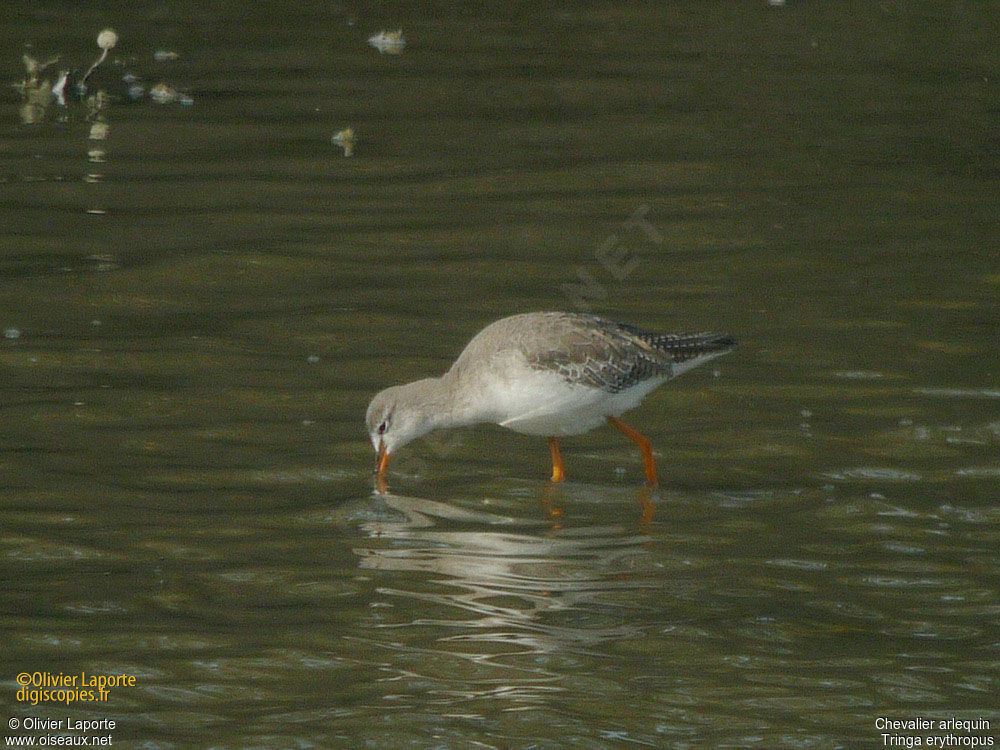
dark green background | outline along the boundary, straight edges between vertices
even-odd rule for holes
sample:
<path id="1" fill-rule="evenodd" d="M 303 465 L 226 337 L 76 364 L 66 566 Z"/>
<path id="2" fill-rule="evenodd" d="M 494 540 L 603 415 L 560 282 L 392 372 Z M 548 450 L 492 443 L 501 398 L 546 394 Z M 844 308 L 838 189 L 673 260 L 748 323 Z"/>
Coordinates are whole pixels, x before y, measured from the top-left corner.
<path id="1" fill-rule="evenodd" d="M 134 672 L 139 687 L 115 690 L 107 707 L 72 706 L 73 718 L 116 718 L 115 746 L 569 747 L 882 747 L 877 717 L 1000 717 L 996 714 L 1000 444 L 998 200 L 1000 24 L 990 2 L 794 2 L 774 8 L 763 2 L 432 4 L 232 3 L 19 3 L 0 20 L 4 80 L 20 80 L 24 51 L 84 68 L 95 56 L 97 31 L 113 25 L 121 37 L 103 77 L 129 69 L 191 95 L 194 105 L 111 104 L 108 141 L 94 144 L 79 103 L 26 127 L 13 86 L 0 92 L 0 327 L 17 337 L 0 339 L 0 599 L 6 715 L 64 716 L 65 707 L 17 705 L 13 679 L 19 671 Z M 630 419 L 654 440 L 663 483 L 653 523 L 640 523 L 641 469 L 632 447 L 611 429 L 565 442 L 569 484 L 548 488 L 545 443 L 488 427 L 428 437 L 397 458 L 388 497 L 371 495 L 372 453 L 361 422 L 368 399 L 383 386 L 443 371 L 473 333 L 497 316 L 536 309 L 575 309 L 565 289 L 590 277 L 594 311 L 649 328 L 727 330 L 742 342 L 737 352 L 660 389 Z M 365 37 L 401 26 L 408 42 L 402 56 L 378 55 Z M 357 156 L 347 160 L 328 139 L 348 124 L 358 133 Z M 610 244 L 638 264 L 617 275 L 596 254 Z M 621 226 L 640 209 L 656 235 Z M 155 49 L 176 50 L 178 61 L 154 62 Z"/>

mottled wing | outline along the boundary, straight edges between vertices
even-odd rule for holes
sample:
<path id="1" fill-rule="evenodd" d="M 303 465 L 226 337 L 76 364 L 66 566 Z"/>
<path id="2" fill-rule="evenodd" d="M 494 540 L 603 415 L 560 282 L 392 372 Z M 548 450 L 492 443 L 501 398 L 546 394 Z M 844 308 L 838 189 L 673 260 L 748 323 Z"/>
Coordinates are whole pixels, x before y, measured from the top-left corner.
<path id="1" fill-rule="evenodd" d="M 598 388 L 610 393 L 618 393 L 652 378 L 670 378 L 704 361 L 729 351 L 735 345 L 731 338 L 710 333 L 663 334 L 650 332 L 630 325 L 617 323 L 593 316 L 567 314 L 553 324 L 558 327 L 548 339 L 552 347 L 526 353 L 532 366 L 557 372 L 569 382 Z"/>

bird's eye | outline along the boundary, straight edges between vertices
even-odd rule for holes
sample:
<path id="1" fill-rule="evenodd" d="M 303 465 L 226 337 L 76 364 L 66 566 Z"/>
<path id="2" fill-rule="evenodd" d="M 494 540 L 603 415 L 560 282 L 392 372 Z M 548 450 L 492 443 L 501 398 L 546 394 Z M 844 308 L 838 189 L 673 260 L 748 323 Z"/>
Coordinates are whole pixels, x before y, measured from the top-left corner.
<path id="1" fill-rule="evenodd" d="M 388 425 L 387 421 L 384 421 L 379 425 L 378 429 L 378 433 L 379 435 L 383 435 L 386 431 Z"/>

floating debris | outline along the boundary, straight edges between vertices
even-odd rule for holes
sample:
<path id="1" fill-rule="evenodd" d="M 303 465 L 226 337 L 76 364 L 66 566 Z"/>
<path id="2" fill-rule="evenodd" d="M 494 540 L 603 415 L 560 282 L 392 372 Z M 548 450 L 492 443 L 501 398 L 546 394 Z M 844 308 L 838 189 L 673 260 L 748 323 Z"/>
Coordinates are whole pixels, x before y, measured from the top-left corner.
<path id="1" fill-rule="evenodd" d="M 150 98 L 157 104 L 167 104 L 176 102 L 180 95 L 178 91 L 168 84 L 161 82 L 149 89 Z"/>
<path id="2" fill-rule="evenodd" d="M 97 45 L 103 51 L 98 59 L 94 62 L 83 76 L 77 86 L 81 93 L 84 93 L 86 89 L 86 82 L 95 69 L 101 65 L 107 57 L 109 50 L 116 46 L 118 39 L 116 32 L 109 28 L 101 31 L 97 37 Z"/>
<path id="3" fill-rule="evenodd" d="M 48 67 L 59 60 L 59 56 L 56 56 L 44 62 L 40 62 L 27 54 L 23 54 L 22 59 L 26 69 L 26 84 L 37 84 L 39 75 Z"/>
<path id="4" fill-rule="evenodd" d="M 356 142 L 354 130 L 351 126 L 343 129 L 331 137 L 331 142 L 335 145 L 343 148 L 345 157 L 351 157 L 354 155 Z"/>
<path id="5" fill-rule="evenodd" d="M 15 340 L 21 337 L 21 332 L 18 328 L 14 327 L 9 327 L 4 330 L 4 337 L 9 340 Z"/>
<path id="6" fill-rule="evenodd" d="M 387 31 L 383 30 L 367 39 L 368 43 L 382 54 L 401 54 L 406 44 L 401 28 L 394 31 Z"/>
<path id="7" fill-rule="evenodd" d="M 68 80 L 69 72 L 68 70 L 61 70 L 58 79 L 51 89 L 52 96 L 54 97 L 58 105 L 62 107 L 66 107 L 65 92 L 65 88 Z"/>
<path id="8" fill-rule="evenodd" d="M 58 56 L 42 62 L 27 54 L 23 54 L 22 59 L 25 69 L 25 78 L 20 82 L 14 84 L 14 88 L 21 92 L 24 99 L 19 111 L 22 123 L 28 125 L 40 122 L 44 117 L 46 111 L 51 102 L 54 95 L 49 79 L 40 79 L 41 75 L 46 68 L 58 61 Z"/>
<path id="9" fill-rule="evenodd" d="M 149 95 L 154 103 L 163 105 L 176 103 L 185 106 L 189 106 L 193 105 L 194 101 L 192 97 L 179 91 L 164 81 L 149 89 Z"/>
<path id="10" fill-rule="evenodd" d="M 121 81 L 125 88 L 125 93 L 128 99 L 133 102 L 139 101 L 146 93 L 146 88 L 141 78 L 133 72 L 126 72 L 122 77 Z"/>
<path id="11" fill-rule="evenodd" d="M 116 32 L 112 29 L 108 28 L 101 31 L 98 35 L 97 40 L 97 44 L 105 53 L 116 46 L 118 39 Z"/>
<path id="12" fill-rule="evenodd" d="M 193 105 L 194 101 L 192 97 L 179 91 L 164 81 L 149 89 L 149 95 L 154 103 L 162 105 L 177 103 L 185 106 L 189 106 Z"/>
<path id="13" fill-rule="evenodd" d="M 96 35 L 96 42 L 101 54 L 83 73 L 82 68 L 68 65 L 47 76 L 43 74 L 59 60 L 59 56 L 37 59 L 28 44 L 28 52 L 22 56 L 25 71 L 24 78 L 13 82 L 13 88 L 20 92 L 22 99 L 19 111 L 21 121 L 28 126 L 45 121 L 54 104 L 58 106 L 57 122 L 67 122 L 76 117 L 80 104 L 90 127 L 90 140 L 104 140 L 108 136 L 107 116 L 109 104 L 144 102 L 148 99 L 157 104 L 178 104 L 189 107 L 195 103 L 191 96 L 166 83 L 159 84 L 151 89 L 143 76 L 129 70 L 121 59 L 109 59 L 111 51 L 116 48 L 119 40 L 118 34 L 112 28 L 105 28 Z M 178 53 L 160 48 L 154 54 L 155 59 L 162 62 L 179 58 Z"/>

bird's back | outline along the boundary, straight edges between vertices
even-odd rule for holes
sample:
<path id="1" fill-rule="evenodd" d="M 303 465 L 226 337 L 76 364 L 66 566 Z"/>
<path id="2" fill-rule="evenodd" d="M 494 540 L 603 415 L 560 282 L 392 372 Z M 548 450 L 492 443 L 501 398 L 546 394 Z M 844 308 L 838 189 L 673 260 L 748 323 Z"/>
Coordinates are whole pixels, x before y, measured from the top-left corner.
<path id="1" fill-rule="evenodd" d="M 653 378 L 667 379 L 731 350 L 736 343 L 729 337 L 710 333 L 657 333 L 587 314 L 560 312 L 534 312 L 507 317 L 490 324 L 472 339 L 452 367 L 452 372 L 474 376 L 485 368 L 495 373 L 520 364 L 533 369 L 558 373 L 569 383 L 593 387 L 609 393 L 616 393 Z"/>

